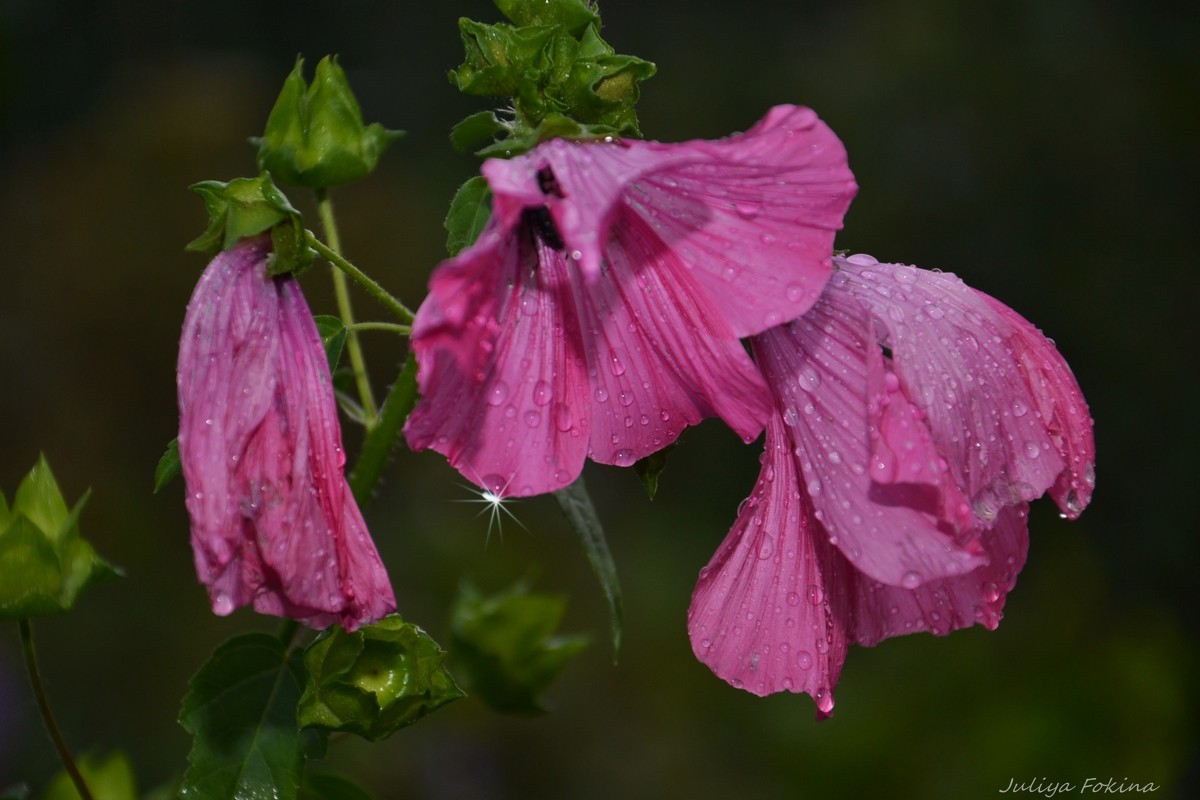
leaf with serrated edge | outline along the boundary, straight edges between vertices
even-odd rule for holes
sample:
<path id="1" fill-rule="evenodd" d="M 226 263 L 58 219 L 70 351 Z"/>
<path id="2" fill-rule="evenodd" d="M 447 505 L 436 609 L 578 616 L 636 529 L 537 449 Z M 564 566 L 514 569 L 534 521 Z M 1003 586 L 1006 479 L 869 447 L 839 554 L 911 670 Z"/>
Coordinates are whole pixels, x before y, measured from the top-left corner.
<path id="1" fill-rule="evenodd" d="M 295 800 L 304 761 L 304 742 L 296 722 L 296 707 L 300 695 L 299 656 L 288 657 L 284 646 L 276 637 L 256 633 L 239 636 L 221 645 L 195 676 L 182 703 L 179 722 L 194 738 L 180 795 L 183 800 L 225 800 L 232 798 Z"/>

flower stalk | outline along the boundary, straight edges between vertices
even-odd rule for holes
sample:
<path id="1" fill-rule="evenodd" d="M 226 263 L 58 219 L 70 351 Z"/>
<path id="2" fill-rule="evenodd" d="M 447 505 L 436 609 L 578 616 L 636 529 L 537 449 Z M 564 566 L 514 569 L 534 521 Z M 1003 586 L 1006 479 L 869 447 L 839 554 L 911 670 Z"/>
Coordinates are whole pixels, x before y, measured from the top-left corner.
<path id="1" fill-rule="evenodd" d="M 40 674 L 33 642 L 31 625 L 28 619 L 22 618 L 19 622 L 20 634 L 25 663 L 32 687 L 43 721 L 65 767 L 82 800 L 93 800 L 93 797 L 69 749 L 50 708 L 47 695 Z"/>
<path id="2" fill-rule="evenodd" d="M 365 427 L 369 429 L 373 427 L 378 417 L 378 409 L 371 388 L 362 349 L 355 331 L 353 314 L 344 265 L 331 261 L 337 268 L 332 274 L 339 315 L 347 328 L 346 348 L 360 399 Z M 340 257 L 340 240 L 331 201 L 326 190 L 321 188 L 316 190 L 319 215 L 329 244 L 329 252 Z M 324 251 L 317 249 L 324 257 L 329 257 Z"/>

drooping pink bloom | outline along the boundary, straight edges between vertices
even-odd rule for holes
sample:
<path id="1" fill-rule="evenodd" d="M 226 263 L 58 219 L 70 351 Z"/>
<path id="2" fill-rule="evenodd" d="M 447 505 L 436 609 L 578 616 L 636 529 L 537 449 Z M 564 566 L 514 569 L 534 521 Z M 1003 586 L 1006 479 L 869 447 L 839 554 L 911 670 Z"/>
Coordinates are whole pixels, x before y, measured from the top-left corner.
<path id="1" fill-rule="evenodd" d="M 1048 491 L 1067 518 L 1077 517 L 1089 501 L 1094 483 L 1092 422 L 1075 378 L 1054 345 L 1016 312 L 949 275 L 854 256 L 838 260 L 825 294 L 802 318 L 753 338 L 751 347 L 775 398 L 760 476 L 727 538 L 701 573 L 689 613 L 689 631 L 696 656 L 724 680 L 759 695 L 782 691 L 806 692 L 816 700 L 820 718 L 832 712 L 834 689 L 850 643 L 870 646 L 886 638 L 924 630 L 940 635 L 978 623 L 993 630 L 1027 554 L 1027 503 Z"/>
<path id="2" fill-rule="evenodd" d="M 738 339 L 795 318 L 813 304 L 829 275 L 832 238 L 856 189 L 840 140 L 808 109 L 780 105 L 748 132 L 722 140 L 666 144 L 638 141 L 594 142 L 547 141 L 518 159 L 487 161 L 482 168 L 493 195 L 493 215 L 476 244 L 436 268 L 412 334 L 422 398 L 405 427 L 411 447 L 441 451 L 464 476 L 498 494 L 521 496 L 547 492 L 575 481 L 586 458 L 625 467 L 671 443 L 686 426 L 716 415 L 749 441 L 761 431 L 769 413 L 771 396 Z"/>
<path id="3" fill-rule="evenodd" d="M 270 238 L 262 237 L 244 241 L 217 256 L 204 272 L 189 303 L 182 335 L 177 377 L 180 412 L 179 443 L 197 572 L 208 589 L 214 613 L 224 615 L 250 602 L 261 613 L 292 618 L 318 629 L 337 623 L 350 630 L 386 615 L 396 607 L 389 580 L 342 471 L 345 459 L 329 370 L 323 345 L 298 283 L 292 277 L 269 278 Z"/>

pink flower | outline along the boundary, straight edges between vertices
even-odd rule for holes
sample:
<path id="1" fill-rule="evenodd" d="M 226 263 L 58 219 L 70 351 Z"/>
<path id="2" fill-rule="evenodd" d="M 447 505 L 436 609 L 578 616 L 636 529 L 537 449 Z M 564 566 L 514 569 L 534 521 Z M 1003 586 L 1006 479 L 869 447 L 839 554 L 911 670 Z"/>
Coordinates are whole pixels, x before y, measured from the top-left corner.
<path id="1" fill-rule="evenodd" d="M 261 613 L 290 617 L 318 629 L 337 623 L 350 630 L 384 616 L 396 607 L 389 581 L 343 473 L 344 455 L 329 371 L 322 343 L 297 281 L 289 277 L 269 278 L 270 239 L 263 237 L 242 242 L 217 256 L 204 272 L 189 303 L 183 329 L 177 375 L 180 410 L 179 442 L 196 567 L 202 583 L 207 584 L 214 612 L 223 616 L 250 602 Z"/>
<path id="2" fill-rule="evenodd" d="M 493 215 L 476 244 L 438 267 L 431 278 L 429 295 L 417 314 L 412 340 L 422 398 L 405 427 L 413 449 L 434 448 L 469 479 L 498 494 L 530 496 L 574 482 L 586 458 L 625 467 L 671 443 L 686 426 L 716 415 L 749 441 L 759 434 L 770 412 L 770 394 L 738 339 L 794 318 L 812 306 L 829 275 L 832 238 L 856 189 L 840 141 L 809 109 L 781 105 L 746 133 L 723 140 L 679 143 L 547 141 L 519 159 L 487 161 L 482 168 L 493 194 Z"/>
<path id="3" fill-rule="evenodd" d="M 1071 370 L 1049 340 L 1015 312 L 950 275 L 856 257 L 835 260 L 835 273 L 820 300 L 801 318 L 755 337 L 752 349 L 775 398 L 760 476 L 727 538 L 701 573 L 689 614 L 689 631 L 696 656 L 724 680 L 761 696 L 784 690 L 811 694 L 822 717 L 833 710 L 833 691 L 850 643 L 870 646 L 886 638 L 924 630 L 940 635 L 978 623 L 993 630 L 1028 552 L 1027 504 L 1048 490 L 1066 517 L 1075 518 L 1089 502 L 1094 483 L 1092 421 Z"/>

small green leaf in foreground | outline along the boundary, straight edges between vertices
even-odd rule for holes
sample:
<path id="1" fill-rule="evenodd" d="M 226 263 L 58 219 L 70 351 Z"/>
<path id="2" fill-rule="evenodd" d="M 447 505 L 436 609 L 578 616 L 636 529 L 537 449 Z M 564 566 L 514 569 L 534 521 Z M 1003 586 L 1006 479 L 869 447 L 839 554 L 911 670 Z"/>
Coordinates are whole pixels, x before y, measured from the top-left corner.
<path id="1" fill-rule="evenodd" d="M 157 493 L 181 473 L 181 466 L 178 437 L 169 442 L 155 469 L 154 484 L 154 493 Z"/>
<path id="2" fill-rule="evenodd" d="M 102 759 L 96 759 L 86 754 L 77 759 L 77 766 L 94 800 L 139 800 L 133 768 L 125 754 L 117 751 Z M 80 800 L 79 793 L 67 772 L 63 770 L 53 778 L 40 800 Z"/>
<path id="3" fill-rule="evenodd" d="M 570 659 L 587 645 L 586 636 L 554 636 L 566 609 L 566 596 L 531 593 L 523 583 L 495 596 L 485 597 L 469 585 L 463 584 L 452 615 L 452 645 L 455 658 L 466 670 L 472 690 L 496 711 L 521 715 L 533 715 L 545 712 L 537 699 L 555 679 Z"/>

